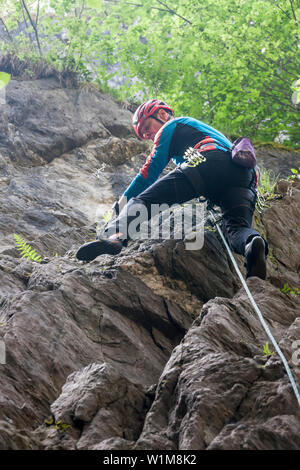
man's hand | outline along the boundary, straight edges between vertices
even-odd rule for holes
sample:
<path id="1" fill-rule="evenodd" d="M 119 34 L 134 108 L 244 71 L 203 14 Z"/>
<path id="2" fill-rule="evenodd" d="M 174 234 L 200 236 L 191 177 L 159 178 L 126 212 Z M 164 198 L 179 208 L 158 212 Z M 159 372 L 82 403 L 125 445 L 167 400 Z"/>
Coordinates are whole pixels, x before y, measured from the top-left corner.
<path id="1" fill-rule="evenodd" d="M 119 202 L 117 201 L 116 200 L 112 207 L 112 213 L 111 218 L 114 218 L 118 216 L 120 211 L 119 208 Z"/>
<path id="2" fill-rule="evenodd" d="M 127 202 L 127 197 L 123 195 L 122 194 L 121 198 L 112 205 L 111 209 L 112 210 L 107 213 L 108 217 L 105 218 L 106 224 L 105 222 L 104 230 L 105 230 L 112 220 L 117 218 L 124 207 L 126 206 Z M 120 238 L 122 235 L 122 233 L 114 234 L 119 236 L 116 238 Z"/>
<path id="3" fill-rule="evenodd" d="M 125 206 L 127 204 L 127 200 L 126 196 L 122 195 L 120 199 L 113 204 L 112 209 L 114 213 L 113 215 L 112 213 L 112 217 L 116 216 L 116 218 Z"/>

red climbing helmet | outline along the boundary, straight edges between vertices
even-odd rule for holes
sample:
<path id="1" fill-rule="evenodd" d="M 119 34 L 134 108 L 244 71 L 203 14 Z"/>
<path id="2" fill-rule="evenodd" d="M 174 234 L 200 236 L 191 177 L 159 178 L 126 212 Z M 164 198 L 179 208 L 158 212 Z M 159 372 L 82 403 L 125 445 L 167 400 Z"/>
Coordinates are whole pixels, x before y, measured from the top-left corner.
<path id="1" fill-rule="evenodd" d="M 152 117 L 157 110 L 162 109 L 169 111 L 173 114 L 173 110 L 164 102 L 159 100 L 154 99 L 143 103 L 137 109 L 133 117 L 133 126 L 136 133 L 140 138 L 145 139 L 140 130 L 142 125 L 146 118 Z"/>

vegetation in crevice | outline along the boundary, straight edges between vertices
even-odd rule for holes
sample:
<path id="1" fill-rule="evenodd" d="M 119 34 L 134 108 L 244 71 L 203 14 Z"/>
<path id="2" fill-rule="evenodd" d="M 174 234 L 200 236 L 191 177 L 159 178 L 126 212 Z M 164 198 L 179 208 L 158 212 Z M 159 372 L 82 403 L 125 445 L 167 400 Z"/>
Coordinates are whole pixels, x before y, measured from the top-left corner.
<path id="1" fill-rule="evenodd" d="M 42 260 L 41 256 L 37 254 L 36 250 L 32 248 L 30 244 L 28 243 L 21 237 L 17 234 L 14 234 L 15 241 L 17 249 L 20 253 L 21 257 L 33 261 L 37 262 L 41 262 Z"/>

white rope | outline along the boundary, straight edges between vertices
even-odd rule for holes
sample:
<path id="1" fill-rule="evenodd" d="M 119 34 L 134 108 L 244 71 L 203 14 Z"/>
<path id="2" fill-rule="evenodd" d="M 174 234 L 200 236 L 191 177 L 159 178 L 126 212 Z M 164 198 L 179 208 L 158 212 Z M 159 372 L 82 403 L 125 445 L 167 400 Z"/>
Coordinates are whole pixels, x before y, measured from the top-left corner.
<path id="1" fill-rule="evenodd" d="M 215 224 L 223 242 L 227 250 L 231 260 L 238 275 L 253 307 L 259 318 L 268 336 L 273 343 L 274 347 L 281 359 L 285 368 L 297 399 L 300 408 L 300 395 L 296 383 L 286 359 L 277 343 L 264 319 L 262 314 L 255 301 L 241 273 L 229 246 L 227 243 L 222 231 L 219 226 L 220 220 L 216 220 L 212 211 L 211 211 Z"/>

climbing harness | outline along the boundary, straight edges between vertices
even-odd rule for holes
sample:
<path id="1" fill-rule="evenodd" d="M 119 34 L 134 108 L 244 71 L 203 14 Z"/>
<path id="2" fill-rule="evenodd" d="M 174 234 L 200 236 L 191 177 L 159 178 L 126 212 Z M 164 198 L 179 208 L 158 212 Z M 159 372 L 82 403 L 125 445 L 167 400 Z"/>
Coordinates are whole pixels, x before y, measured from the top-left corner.
<path id="1" fill-rule="evenodd" d="M 274 347 L 282 361 L 288 375 L 288 377 L 292 386 L 300 408 L 300 395 L 296 383 L 286 359 L 277 343 L 264 319 L 262 314 L 253 297 L 241 273 L 233 255 L 231 250 L 219 225 L 222 219 L 223 218 L 216 219 L 214 214 L 215 212 L 214 208 L 210 207 L 209 206 L 209 210 L 212 216 L 214 223 L 223 242 L 226 248 L 230 258 L 237 273 L 252 305 L 259 318 L 260 321 L 268 336 L 273 343 Z"/>

